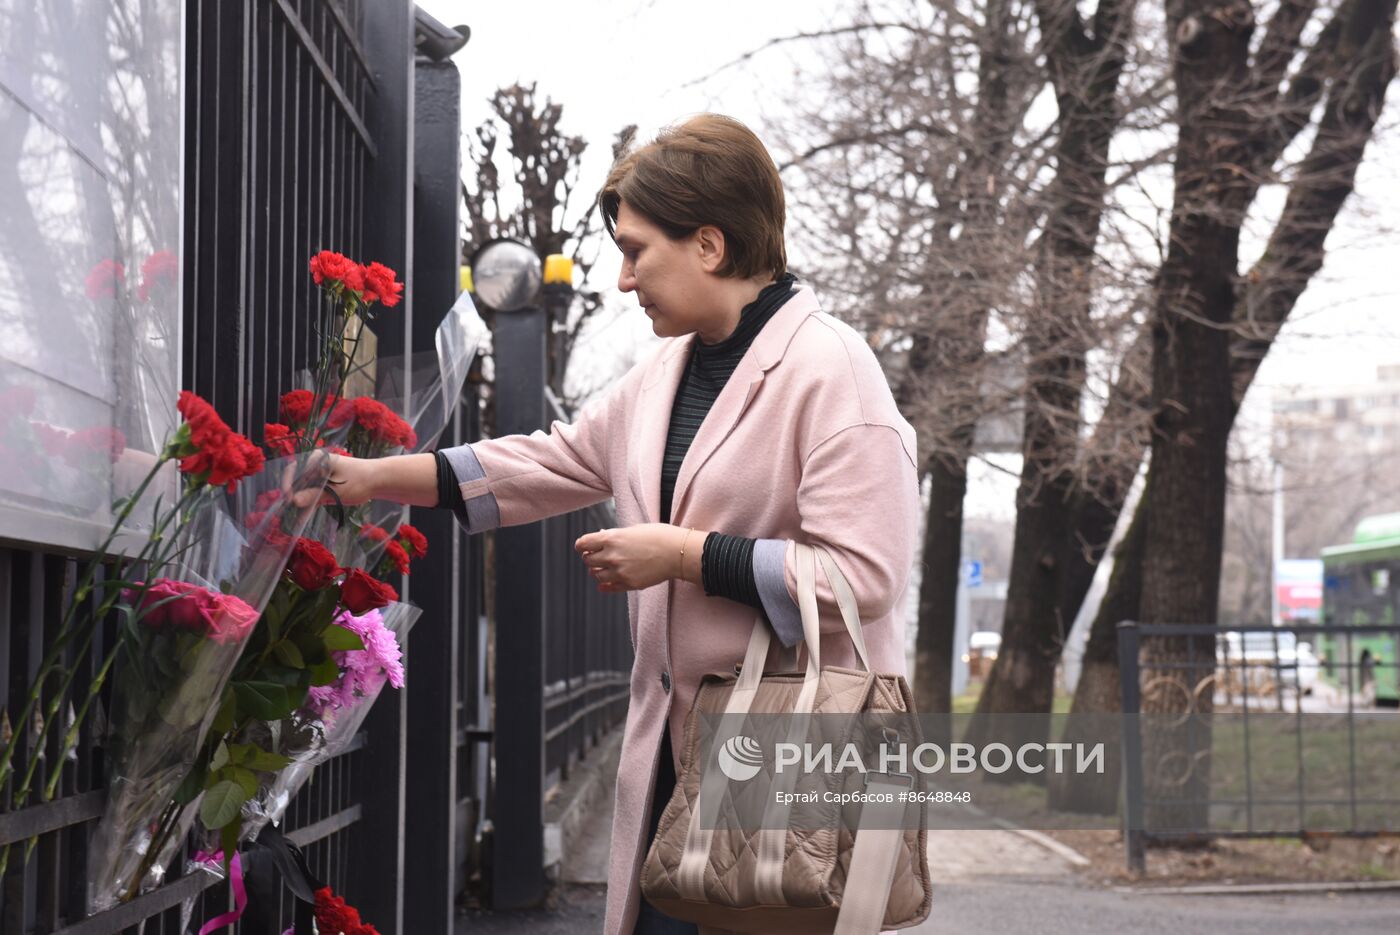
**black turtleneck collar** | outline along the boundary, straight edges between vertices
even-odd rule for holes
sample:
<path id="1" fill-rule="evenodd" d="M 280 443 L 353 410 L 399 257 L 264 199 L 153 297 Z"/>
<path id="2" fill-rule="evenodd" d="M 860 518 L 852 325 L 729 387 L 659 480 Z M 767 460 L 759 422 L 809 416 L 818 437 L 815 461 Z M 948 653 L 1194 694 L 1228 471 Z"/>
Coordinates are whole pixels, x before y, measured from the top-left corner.
<path id="1" fill-rule="evenodd" d="M 722 358 L 741 348 L 746 348 L 767 321 L 786 301 L 795 291 L 795 275 L 786 271 L 777 280 L 763 288 L 754 301 L 745 306 L 741 311 L 739 323 L 731 334 L 717 343 L 707 344 L 696 335 L 695 353 L 703 359 Z"/>

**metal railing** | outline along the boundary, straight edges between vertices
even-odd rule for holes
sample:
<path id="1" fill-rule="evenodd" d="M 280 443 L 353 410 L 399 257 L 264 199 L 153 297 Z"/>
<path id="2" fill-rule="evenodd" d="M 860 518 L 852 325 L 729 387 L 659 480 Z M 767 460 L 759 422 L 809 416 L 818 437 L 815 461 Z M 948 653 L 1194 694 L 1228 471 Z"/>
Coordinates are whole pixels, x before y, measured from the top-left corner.
<path id="1" fill-rule="evenodd" d="M 1148 844 L 1225 837 L 1375 836 L 1400 834 L 1400 798 L 1392 794 L 1394 772 L 1400 768 L 1400 713 L 1373 705 L 1374 687 L 1381 673 L 1394 671 L 1400 625 L 1281 625 L 1233 626 L 1119 623 L 1118 641 L 1124 717 L 1122 736 L 1125 846 L 1129 868 L 1142 871 Z M 1388 640 L 1388 657 L 1369 648 Z"/>
<path id="2" fill-rule="evenodd" d="M 183 325 L 183 384 L 211 400 L 235 429 L 260 438 L 262 423 L 275 420 L 278 396 L 293 385 L 312 355 L 316 291 L 307 272 L 308 256 L 329 246 L 359 257 L 368 252 L 399 269 L 411 231 L 393 230 L 392 217 L 408 217 L 406 164 L 384 156 L 408 140 L 407 87 L 378 85 L 371 63 L 409 73 L 413 29 L 411 9 L 352 0 L 233 0 L 186 4 Z M 7 935 L 59 932 L 88 935 L 184 933 L 183 903 L 193 898 L 195 922 L 223 911 L 228 896 L 207 873 L 183 878 L 184 854 L 176 856 L 165 885 L 122 906 L 85 918 L 88 838 L 105 805 L 105 776 L 100 715 L 87 721 L 52 802 L 32 800 L 13 810 L 8 788 L 0 805 L 0 842 L 22 842 L 37 835 L 31 860 L 15 859 L 0 885 L 0 929 Z M 305 849 L 313 873 L 352 898 L 385 933 L 401 931 L 402 888 L 380 882 L 400 879 L 399 851 L 382 846 L 384 822 L 402 836 L 402 787 L 382 777 L 399 775 L 403 752 L 394 698 L 375 706 L 367 728 L 348 753 L 324 765 L 290 807 L 282 828 Z M 35 547 L 0 550 L 0 707 L 18 710 L 73 588 L 81 558 Z M 69 697 L 80 697 L 114 637 L 115 625 L 104 627 L 90 657 L 66 660 L 79 670 Z M 280 933 L 292 921 L 290 896 L 283 893 L 265 934 Z M 409 336 L 403 326 L 381 335 L 380 354 L 402 353 Z M 58 730 L 46 750 L 20 749 L 20 757 L 57 757 Z M 381 227 L 391 230 L 379 243 L 372 238 Z"/>

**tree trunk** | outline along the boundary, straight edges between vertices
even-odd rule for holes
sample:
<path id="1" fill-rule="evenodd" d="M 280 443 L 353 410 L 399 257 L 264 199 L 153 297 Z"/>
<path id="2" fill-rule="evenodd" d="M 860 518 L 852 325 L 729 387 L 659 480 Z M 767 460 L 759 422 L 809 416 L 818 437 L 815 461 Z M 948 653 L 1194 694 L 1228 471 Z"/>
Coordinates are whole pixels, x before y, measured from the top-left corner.
<path id="1" fill-rule="evenodd" d="M 1311 150 L 1303 163 L 1263 258 L 1245 279 L 1247 290 L 1234 311 L 1236 326 L 1231 353 L 1231 422 L 1270 346 L 1314 274 L 1322 267 L 1324 241 L 1353 186 L 1355 173 L 1383 106 L 1385 92 L 1395 72 L 1394 54 L 1388 38 L 1395 8 L 1394 0 L 1372 4 L 1352 34 L 1362 36 L 1365 45 L 1337 58 L 1354 71 L 1345 93 L 1330 96 Z M 1128 536 L 1118 549 L 1108 591 L 1092 628 L 1071 713 L 1077 715 L 1121 710 L 1121 692 L 1117 661 L 1117 621 L 1136 617 L 1142 570 L 1130 567 L 1141 560 L 1140 546 L 1129 545 L 1141 525 L 1144 509 L 1141 503 Z M 1090 789 L 1081 797 L 1068 790 L 1053 790 L 1052 808 L 1075 810 L 1077 801 L 1100 802 Z"/>
<path id="2" fill-rule="evenodd" d="M 1095 36 L 1088 37 L 1063 4 L 1043 0 L 1036 11 L 1048 45 L 1048 60 L 1060 110 L 1055 173 L 1046 193 L 1050 212 L 1036 265 L 1039 306 L 1029 325 L 1021 478 L 1018 489 L 1016 526 L 1001 645 L 967 733 L 968 743 L 986 742 L 991 714 L 1021 712 L 1048 716 L 1053 704 L 1055 670 L 1073 617 L 1064 618 L 1061 594 L 1074 549 L 1074 478 L 1088 346 L 1092 267 L 1105 198 L 1108 148 L 1119 119 L 1115 102 L 1132 19 L 1117 0 L 1100 0 Z M 1035 721 L 1024 721 L 1033 741 L 1046 739 Z"/>
<path id="3" fill-rule="evenodd" d="M 1085 813 L 1112 813 L 1119 789 L 1121 760 L 1119 738 L 1115 733 L 1098 730 L 1105 721 L 1093 715 L 1122 711 L 1122 699 L 1118 665 L 1116 633 L 1118 622 L 1135 618 L 1140 605 L 1142 557 L 1145 540 L 1145 506 L 1140 500 L 1129 529 L 1115 550 L 1113 567 L 1107 591 L 1092 623 L 1090 637 L 1082 661 L 1069 718 L 1061 741 L 1071 743 L 1107 740 L 1104 773 L 1079 775 L 1061 774 L 1051 777 L 1048 805 L 1055 810 Z"/>
<path id="4" fill-rule="evenodd" d="M 924 714 L 946 714 L 952 711 L 951 673 L 954 659 L 958 584 L 960 579 L 962 516 L 967 483 L 966 460 L 952 456 L 931 458 L 929 469 L 931 488 L 929 506 L 926 519 L 918 610 L 919 623 L 915 651 L 915 696 L 919 711 Z"/>

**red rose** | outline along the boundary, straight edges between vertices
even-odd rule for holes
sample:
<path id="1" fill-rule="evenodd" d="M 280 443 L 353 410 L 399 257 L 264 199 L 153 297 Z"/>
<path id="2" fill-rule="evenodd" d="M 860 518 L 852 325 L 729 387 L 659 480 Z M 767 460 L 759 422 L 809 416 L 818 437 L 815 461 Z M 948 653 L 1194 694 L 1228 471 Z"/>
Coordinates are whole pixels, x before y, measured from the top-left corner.
<path id="1" fill-rule="evenodd" d="M 382 607 L 398 599 L 398 594 L 393 587 L 374 578 L 360 569 L 351 569 L 342 584 L 341 597 L 341 604 L 357 617 L 371 610 Z"/>
<path id="2" fill-rule="evenodd" d="M 405 523 L 398 527 L 397 534 L 413 558 L 420 559 L 427 555 L 427 539 L 421 532 L 414 527 Z"/>
<path id="3" fill-rule="evenodd" d="M 332 285 L 338 282 L 344 282 L 359 266 L 341 254 L 331 251 L 323 250 L 313 256 L 310 262 L 310 268 L 314 281 L 318 285 L 325 285 L 328 279 Z"/>
<path id="4" fill-rule="evenodd" d="M 406 575 L 410 573 L 409 562 L 409 557 L 402 545 L 396 541 L 387 541 L 385 547 L 385 554 L 399 572 Z"/>
<path id="5" fill-rule="evenodd" d="M 368 304 L 378 300 L 386 307 L 392 307 L 399 303 L 404 284 L 396 282 L 396 274 L 394 270 L 377 262 L 371 262 L 364 270 L 364 299 Z"/>
<path id="6" fill-rule="evenodd" d="M 293 548 L 287 567 L 288 574 L 297 585 L 307 591 L 320 590 L 328 585 L 343 572 L 332 553 L 322 543 L 306 538 L 298 538 Z"/>
<path id="7" fill-rule="evenodd" d="M 223 594 L 194 584 L 162 578 L 153 581 L 143 594 L 136 590 L 125 590 L 122 597 L 142 614 L 143 625 L 156 630 L 174 629 L 188 631 L 220 643 L 239 642 L 256 623 L 259 615 L 255 609 L 236 596 Z"/>

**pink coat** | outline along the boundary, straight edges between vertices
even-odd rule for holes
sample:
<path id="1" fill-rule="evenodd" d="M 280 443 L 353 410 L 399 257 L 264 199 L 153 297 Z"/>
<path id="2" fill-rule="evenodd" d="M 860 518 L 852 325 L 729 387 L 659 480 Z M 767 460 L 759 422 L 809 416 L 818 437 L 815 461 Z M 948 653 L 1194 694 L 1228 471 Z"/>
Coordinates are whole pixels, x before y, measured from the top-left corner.
<path id="1" fill-rule="evenodd" d="M 764 325 L 714 403 L 689 448 L 675 485 L 672 524 L 752 537 L 788 539 L 783 570 L 790 596 L 796 597 L 794 540 L 826 545 L 849 580 L 858 603 L 873 667 L 882 672 L 905 674 L 905 592 L 917 545 L 920 503 L 915 432 L 899 412 L 873 351 L 851 327 L 821 311 L 812 289 L 802 286 Z M 672 405 L 695 334 L 667 339 L 605 394 L 583 407 L 575 423 L 471 444 L 484 476 L 461 484 L 469 509 L 491 500 L 503 526 L 534 522 L 614 497 L 619 526 L 660 521 L 660 470 Z M 673 737 L 679 738 L 703 674 L 730 671 L 741 661 L 757 612 L 745 604 L 706 595 L 701 586 L 673 579 L 627 595 L 635 659 L 616 790 L 605 931 L 610 935 L 630 935 L 637 919 L 640 875 L 663 725 L 669 718 Z M 817 574 L 824 665 L 856 665 L 855 655 L 823 575 Z M 777 665 L 782 647 L 775 639 L 769 665 Z M 670 670 L 669 690 L 661 675 Z"/>

